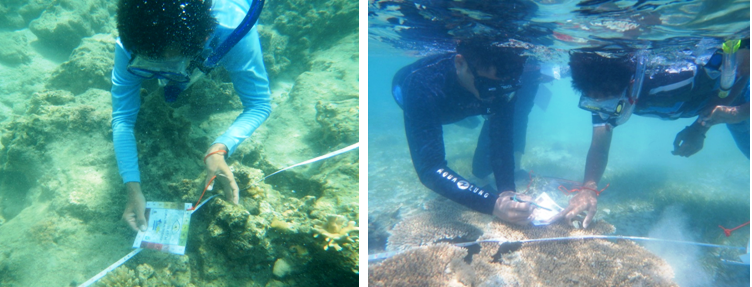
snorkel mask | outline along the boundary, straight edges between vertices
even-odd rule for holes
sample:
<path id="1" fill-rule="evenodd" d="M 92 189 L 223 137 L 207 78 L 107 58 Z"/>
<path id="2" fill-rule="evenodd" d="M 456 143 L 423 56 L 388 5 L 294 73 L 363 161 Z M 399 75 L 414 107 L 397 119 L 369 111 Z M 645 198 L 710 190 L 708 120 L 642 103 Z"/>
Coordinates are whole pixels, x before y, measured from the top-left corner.
<path id="1" fill-rule="evenodd" d="M 477 71 L 474 67 L 471 71 L 474 77 L 474 84 L 482 101 L 489 101 L 498 98 L 505 98 L 508 102 L 513 96 L 515 91 L 521 88 L 519 80 L 508 79 L 506 80 L 497 80 L 491 79 L 478 75 Z"/>
<path id="2" fill-rule="evenodd" d="M 180 56 L 167 59 L 150 59 L 137 55 L 132 58 L 127 67 L 127 70 L 131 73 L 145 79 L 153 79 L 155 78 L 168 80 L 177 83 L 186 83 L 190 81 L 190 76 L 187 71 L 190 63 L 188 59 Z"/>
<path id="3" fill-rule="evenodd" d="M 206 57 L 198 56 L 193 59 L 186 57 L 175 57 L 167 59 L 151 59 L 135 55 L 128 64 L 127 69 L 130 73 L 145 79 L 159 79 L 160 85 L 164 87 L 164 93 L 165 101 L 170 102 L 174 102 L 179 94 L 194 82 L 201 73 L 207 74 L 213 70 L 218 65 L 220 60 L 253 28 L 259 17 L 263 8 L 264 0 L 254 0 L 251 7 L 242 21 L 229 36 Z"/>
<path id="4" fill-rule="evenodd" d="M 611 97 L 604 99 L 595 99 L 585 96 L 580 97 L 579 106 L 580 108 L 586 110 L 599 114 L 602 119 L 620 118 L 625 116 L 630 117 L 626 114 L 630 114 L 633 107 L 633 103 L 627 95 L 628 86 L 617 96 Z"/>
<path id="5" fill-rule="evenodd" d="M 613 119 L 616 125 L 620 125 L 626 122 L 633 112 L 640 94 L 645 74 L 646 59 L 647 51 L 642 50 L 637 53 L 634 58 L 636 63 L 636 69 L 631 81 L 631 90 L 627 87 L 617 96 L 601 99 L 593 99 L 583 94 L 580 99 L 579 108 L 596 113 L 604 120 Z"/>

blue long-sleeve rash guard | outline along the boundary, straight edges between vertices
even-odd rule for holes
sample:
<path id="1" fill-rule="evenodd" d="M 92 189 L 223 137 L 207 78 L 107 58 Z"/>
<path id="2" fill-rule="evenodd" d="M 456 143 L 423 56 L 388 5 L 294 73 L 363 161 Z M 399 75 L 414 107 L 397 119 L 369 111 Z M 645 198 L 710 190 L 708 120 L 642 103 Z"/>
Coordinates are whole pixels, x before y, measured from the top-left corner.
<path id="1" fill-rule="evenodd" d="M 513 132 L 514 100 L 499 99 L 491 103 L 482 102 L 471 93 L 462 87 L 458 81 L 454 61 L 455 54 L 445 54 L 425 58 L 398 71 L 393 80 L 393 90 L 395 98 L 403 109 L 406 134 L 414 166 L 422 183 L 434 191 L 454 201 L 480 212 L 491 214 L 498 196 L 471 183 L 448 167 L 445 155 L 442 125 L 452 123 L 470 116 L 487 115 L 490 122 L 491 154 L 491 163 L 499 191 L 515 190 L 513 172 L 514 168 L 513 151 Z"/>
<path id="2" fill-rule="evenodd" d="M 229 129 L 212 143 L 221 143 L 228 147 L 228 156 L 232 154 L 240 143 L 251 135 L 268 117 L 271 111 L 269 83 L 263 61 L 257 29 L 255 27 L 224 56 L 220 63 L 229 73 L 235 89 L 243 106 L 243 111 L 236 119 Z M 127 66 L 132 54 L 126 51 L 118 38 L 115 57 L 115 64 L 112 74 L 112 125 L 114 146 L 119 170 L 124 182 L 140 182 L 134 126 L 140 106 L 140 87 L 143 79 L 127 71 Z M 212 11 L 219 23 L 212 37 L 221 43 L 237 26 L 250 8 L 250 1 L 226 1 L 215 1 Z"/>

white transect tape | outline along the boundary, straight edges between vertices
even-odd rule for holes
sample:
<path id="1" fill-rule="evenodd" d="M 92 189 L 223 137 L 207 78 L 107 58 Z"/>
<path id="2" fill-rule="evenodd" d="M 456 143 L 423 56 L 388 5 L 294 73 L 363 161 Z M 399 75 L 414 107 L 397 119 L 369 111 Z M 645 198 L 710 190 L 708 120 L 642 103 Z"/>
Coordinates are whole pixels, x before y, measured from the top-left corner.
<path id="1" fill-rule="evenodd" d="M 359 147 L 359 142 L 354 144 L 336 151 L 328 153 L 324 155 L 305 161 L 279 170 L 255 182 L 254 184 L 263 181 L 267 178 L 271 176 L 291 168 L 315 162 L 324 159 L 332 157 L 346 152 L 355 149 Z"/>
<path id="2" fill-rule="evenodd" d="M 143 250 L 143 248 L 137 248 L 102 271 L 90 279 L 79 286 L 80 287 L 87 287 L 91 285 L 115 269 L 123 264 L 137 254 Z"/>
<path id="3" fill-rule="evenodd" d="M 143 250 L 143 248 L 137 248 L 102 271 L 79 286 L 80 287 L 87 287 L 91 285 L 111 272 L 123 264 L 137 254 Z M 191 213 L 195 213 L 198 209 L 213 198 L 219 194 L 214 194 L 216 195 L 211 196 L 197 206 Z"/>
<path id="4" fill-rule="evenodd" d="M 731 246 L 711 244 L 697 242 L 673 240 L 656 238 L 644 237 L 613 235 L 584 235 L 580 236 L 557 237 L 519 240 L 497 239 L 490 239 L 459 243 L 449 244 L 461 247 L 465 247 L 481 243 L 499 243 L 500 245 L 506 243 L 527 243 L 553 241 L 577 240 L 588 239 L 603 239 L 622 240 L 645 241 L 651 241 L 669 243 L 694 245 L 699 246 L 715 248 L 737 249 L 746 250 L 746 248 L 742 247 Z M 380 253 L 368 255 L 368 262 L 384 260 L 404 252 L 419 249 L 421 246 L 402 251 L 397 251 Z"/>
<path id="5" fill-rule="evenodd" d="M 220 194 L 216 194 L 209 197 L 204 201 L 202 202 L 198 205 L 195 208 L 191 213 L 192 214 L 196 212 L 202 206 L 213 198 L 219 195 Z"/>

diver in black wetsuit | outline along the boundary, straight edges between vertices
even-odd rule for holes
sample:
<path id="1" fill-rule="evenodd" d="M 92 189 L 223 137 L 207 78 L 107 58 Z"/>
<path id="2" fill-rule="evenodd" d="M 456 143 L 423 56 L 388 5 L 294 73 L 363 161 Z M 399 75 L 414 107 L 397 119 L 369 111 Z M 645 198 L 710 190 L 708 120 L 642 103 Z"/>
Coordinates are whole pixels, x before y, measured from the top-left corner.
<path id="1" fill-rule="evenodd" d="M 461 41 L 457 47 L 457 52 L 427 57 L 401 69 L 394 77 L 392 90 L 395 100 L 403 108 L 406 134 L 414 166 L 422 183 L 435 192 L 475 210 L 496 216 L 505 221 L 517 224 L 530 223 L 533 207 L 528 203 L 513 200 L 532 201 L 529 196 L 516 194 L 514 181 L 513 138 L 513 127 L 515 95 L 526 58 L 520 55 L 520 49 L 495 46 L 487 38 Z M 442 125 L 453 123 L 468 117 L 482 114 L 488 118 L 491 144 L 490 160 L 500 194 L 496 194 L 491 190 L 474 185 L 448 167 L 445 158 Z"/>

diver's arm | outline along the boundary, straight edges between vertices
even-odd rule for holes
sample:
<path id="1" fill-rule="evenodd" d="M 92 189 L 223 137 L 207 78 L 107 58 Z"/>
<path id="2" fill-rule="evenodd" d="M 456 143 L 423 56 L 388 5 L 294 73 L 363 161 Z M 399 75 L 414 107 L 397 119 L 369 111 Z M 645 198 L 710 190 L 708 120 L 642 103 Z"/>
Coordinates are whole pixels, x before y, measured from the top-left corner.
<path id="1" fill-rule="evenodd" d="M 492 215 L 497 196 L 469 182 L 446 165 L 442 125 L 438 118 L 439 110 L 436 105 L 426 102 L 426 97 L 415 96 L 406 93 L 404 99 L 404 111 L 405 129 L 413 163 L 420 180 L 426 187 L 443 196 L 477 211 Z"/>
<path id="2" fill-rule="evenodd" d="M 596 188 L 604 172 L 607 165 L 610 146 L 612 137 L 613 129 L 608 123 L 603 123 L 605 124 L 594 125 L 591 145 L 587 157 L 583 185 L 592 188 Z"/>
<path id="3" fill-rule="evenodd" d="M 490 151 L 491 163 L 496 181 L 497 187 L 500 192 L 511 191 L 515 191 L 514 174 L 514 168 L 515 164 L 514 159 L 514 126 L 515 100 L 507 102 L 500 99 L 495 109 L 489 117 L 489 128 L 492 146 Z"/>
<path id="4" fill-rule="evenodd" d="M 751 118 L 750 117 L 750 102 L 747 102 L 737 106 L 737 111 L 740 117 L 747 119 Z"/>
<path id="5" fill-rule="evenodd" d="M 695 122 L 699 124 L 704 124 L 703 121 L 705 117 L 709 116 L 716 107 L 721 106 L 727 106 L 736 101 L 737 97 L 748 97 L 749 95 L 744 95 L 741 93 L 745 92 L 750 80 L 749 65 L 750 64 L 749 57 L 750 49 L 742 49 L 736 52 L 738 65 L 737 66 L 737 77 L 736 81 L 729 91 L 727 96 L 722 98 L 714 95 L 706 106 L 707 108 L 700 112 L 700 116 Z"/>
<path id="6" fill-rule="evenodd" d="M 211 145 L 222 144 L 227 147 L 228 156 L 232 154 L 240 143 L 251 135 L 268 117 L 271 112 L 269 83 L 264 65 L 257 31 L 255 27 L 220 61 L 229 72 L 236 91 L 239 95 L 240 100 L 243 105 L 243 111 L 223 135 L 216 139 Z"/>
<path id="7" fill-rule="evenodd" d="M 136 76 L 129 73 L 126 69 L 129 58 L 128 54 L 123 48 L 119 41 L 116 46 L 114 66 L 112 74 L 112 86 L 111 90 L 112 104 L 112 122 L 113 142 L 119 171 L 124 183 L 133 182 L 140 182 L 140 174 L 138 168 L 138 163 L 136 143 L 134 132 L 134 128 L 140 106 L 140 85 L 142 80 Z"/>

